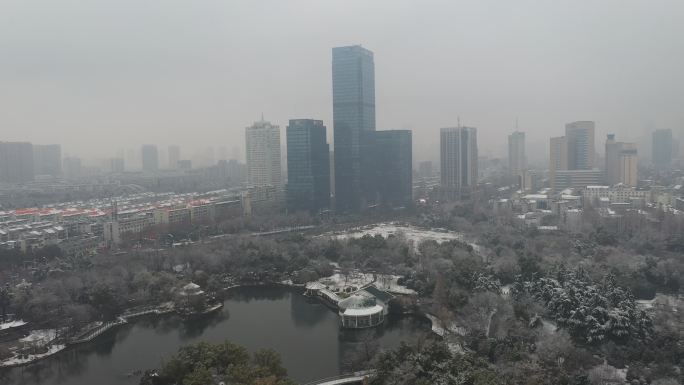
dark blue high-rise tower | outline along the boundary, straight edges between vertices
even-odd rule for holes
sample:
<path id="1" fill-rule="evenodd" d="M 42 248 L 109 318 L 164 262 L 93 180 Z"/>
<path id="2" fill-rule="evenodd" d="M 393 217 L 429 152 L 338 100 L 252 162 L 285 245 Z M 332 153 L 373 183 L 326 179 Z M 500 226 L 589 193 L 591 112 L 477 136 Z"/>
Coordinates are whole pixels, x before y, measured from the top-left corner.
<path id="1" fill-rule="evenodd" d="M 372 144 L 368 134 L 375 131 L 375 104 L 374 61 L 372 52 L 357 45 L 333 48 L 332 53 L 334 151 L 335 183 L 335 206 L 338 211 L 358 211 L 373 200 L 368 194 L 375 189 L 367 187 L 373 183 L 372 176 L 364 171 L 372 169 Z"/>
<path id="2" fill-rule="evenodd" d="M 289 121 L 286 131 L 288 179 L 287 186 L 287 207 L 292 210 L 305 210 L 315 213 L 330 208 L 330 181 L 329 148 L 326 138 L 326 128 L 321 120 L 305 119 L 294 119 Z"/>

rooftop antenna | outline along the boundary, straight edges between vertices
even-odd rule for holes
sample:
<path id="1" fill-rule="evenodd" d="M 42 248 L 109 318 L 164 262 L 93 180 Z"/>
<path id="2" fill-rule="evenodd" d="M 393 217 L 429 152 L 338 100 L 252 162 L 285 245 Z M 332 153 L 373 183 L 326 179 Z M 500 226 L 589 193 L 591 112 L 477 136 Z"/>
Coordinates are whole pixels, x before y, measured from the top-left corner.
<path id="1" fill-rule="evenodd" d="M 518 118 L 516 115 L 516 119 L 515 128 L 517 132 L 518 130 Z"/>
<path id="2" fill-rule="evenodd" d="M 264 119 L 264 115 L 262 111 L 261 116 L 261 120 L 263 123 Z"/>
<path id="3" fill-rule="evenodd" d="M 457 116 L 457 120 L 458 128 L 461 128 L 460 116 L 461 115 Z"/>

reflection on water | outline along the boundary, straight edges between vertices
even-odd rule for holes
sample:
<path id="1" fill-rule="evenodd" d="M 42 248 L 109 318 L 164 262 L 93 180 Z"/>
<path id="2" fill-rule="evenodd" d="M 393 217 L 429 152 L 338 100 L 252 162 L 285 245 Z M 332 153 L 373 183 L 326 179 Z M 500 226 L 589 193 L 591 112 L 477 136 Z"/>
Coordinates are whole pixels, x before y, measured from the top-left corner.
<path id="1" fill-rule="evenodd" d="M 227 339 L 253 350 L 272 347 L 282 355 L 284 365 L 295 380 L 301 382 L 335 375 L 350 368 L 356 357 L 369 350 L 397 347 L 400 342 L 417 338 L 430 330 L 429 321 L 411 317 L 389 317 L 383 327 L 363 330 L 339 330 L 337 313 L 320 303 L 308 301 L 305 297 L 290 289 L 279 287 L 247 287 L 232 289 L 221 311 L 206 317 L 188 320 L 175 316 L 154 316 L 143 318 L 104 334 L 91 343 L 79 346 L 27 367 L 0 370 L 0 384 L 35 385 L 89 385 L 93 384 L 136 385 L 139 377 L 129 375 L 135 371 L 158 367 L 162 359 L 174 353 L 180 346 L 200 341 L 220 342 Z"/>

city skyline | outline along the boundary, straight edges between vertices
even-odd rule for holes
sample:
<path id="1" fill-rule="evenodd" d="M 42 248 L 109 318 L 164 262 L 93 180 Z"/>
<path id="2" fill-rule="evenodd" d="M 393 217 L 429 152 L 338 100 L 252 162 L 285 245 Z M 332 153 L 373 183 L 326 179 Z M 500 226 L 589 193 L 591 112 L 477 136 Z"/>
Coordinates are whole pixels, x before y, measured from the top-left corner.
<path id="1" fill-rule="evenodd" d="M 684 310 L 684 48 L 683 0 L 601 0 L 484 0 L 260 0 L 206 1 L 158 0 L 4 0 L 0 15 L 0 376 L 7 385 L 72 385 L 347 384 L 400 385 L 461 383 L 496 385 L 683 384 L 680 316 Z"/>
<path id="2" fill-rule="evenodd" d="M 255 4 L 198 5 L 189 9 L 190 14 L 209 21 L 202 26 L 191 24 L 182 33 L 171 27 L 179 16 L 169 10 L 161 15 L 163 22 L 152 30 L 145 21 L 156 16 L 149 10 L 141 10 L 132 28 L 123 31 L 119 25 L 107 22 L 97 25 L 84 21 L 105 18 L 104 8 L 95 2 L 81 10 L 86 17 L 74 21 L 67 8 L 44 3 L 49 19 L 29 14 L 26 6 L 11 1 L 0 16 L 0 45 L 8 54 L 0 67 L 3 84 L 0 99 L 6 107 L 0 115 L 0 127 L 4 141 L 28 141 L 38 144 L 62 143 L 62 154 L 82 157 L 86 162 L 105 153 L 105 158 L 117 155 L 112 148 L 135 148 L 144 143 L 155 143 L 161 148 L 182 142 L 188 152 L 214 142 L 230 148 L 242 143 L 241 128 L 264 112 L 270 121 L 284 127 L 290 118 L 313 116 L 324 121 L 332 138 L 332 100 L 329 69 L 331 47 L 356 43 L 373 50 L 378 57 L 378 129 L 411 129 L 414 133 L 414 160 L 435 160 L 438 128 L 454 124 L 458 114 L 464 123 L 481 129 L 481 154 L 499 157 L 506 155 L 505 131 L 512 131 L 517 116 L 527 135 L 528 148 L 541 148 L 530 156 L 531 163 L 545 159 L 548 136 L 562 135 L 563 122 L 584 118 L 597 122 L 597 138 L 612 132 L 629 142 L 645 143 L 654 129 L 673 129 L 676 138 L 683 135 L 684 119 L 680 111 L 682 79 L 671 75 L 684 61 L 674 42 L 663 37 L 683 34 L 674 11 L 638 2 L 622 2 L 618 14 L 611 5 L 575 1 L 560 12 L 552 5 L 537 5 L 541 18 L 521 12 L 490 13 L 485 5 L 445 4 L 441 12 L 404 2 L 367 5 L 357 2 L 306 3 L 311 12 L 300 16 L 275 3 Z M 438 23 L 430 30 L 404 29 L 414 17 L 448 19 L 455 13 L 468 16 L 467 26 L 493 21 L 494 29 L 474 28 L 466 35 L 435 47 L 436 37 L 460 35 L 451 23 Z M 330 31 L 315 39 L 301 39 L 305 29 L 285 20 L 311 19 L 312 13 Z M 93 42 L 116 43 L 116 36 L 135 36 L 130 46 L 110 44 L 106 51 L 79 37 L 86 29 Z M 349 29 L 338 15 L 364 15 L 354 30 Z M 592 15 L 578 33 L 572 21 L 590 11 Z M 134 3 L 124 0 L 113 14 L 123 16 Z M 387 38 L 393 31 L 414 37 L 397 42 Z M 278 36 L 260 33 L 264 26 L 278 26 Z M 373 21 L 382 13 L 386 28 L 379 32 Z M 155 46 L 151 39 L 161 33 L 168 46 Z M 419 58 L 392 59 L 420 49 Z M 650 144 L 643 144 L 640 154 L 650 158 Z M 241 28 L 245 38 L 233 37 L 233 28 Z M 208 37 L 202 45 L 190 45 L 186 42 Z M 43 82 L 29 82 L 28 75 L 40 76 Z M 191 56 L 197 60 L 159 60 Z M 623 61 L 624 55 L 641 58 L 637 61 Z M 16 24 L 16 20 L 29 18 L 33 23 Z M 274 6 L 282 14 L 262 11 Z M 304 83 L 307 91 L 292 95 Z M 254 59 L 249 64 L 234 53 Z M 188 92 L 176 93 L 177 87 L 186 87 Z M 306 65 L 299 65 L 300 57 L 307 57 Z"/>

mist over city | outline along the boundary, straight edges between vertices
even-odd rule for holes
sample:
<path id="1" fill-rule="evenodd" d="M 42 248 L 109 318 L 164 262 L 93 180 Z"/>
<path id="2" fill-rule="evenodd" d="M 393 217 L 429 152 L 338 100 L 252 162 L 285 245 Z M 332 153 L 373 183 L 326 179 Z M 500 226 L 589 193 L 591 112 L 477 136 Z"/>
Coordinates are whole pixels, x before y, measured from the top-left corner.
<path id="1" fill-rule="evenodd" d="M 148 385 L 289 384 L 671 385 L 684 383 L 682 334 L 684 241 L 684 2 L 671 0 L 448 1 L 270 0 L 258 1 L 6 0 L 0 7 L 0 383 L 16 385 L 78 384 Z"/>

